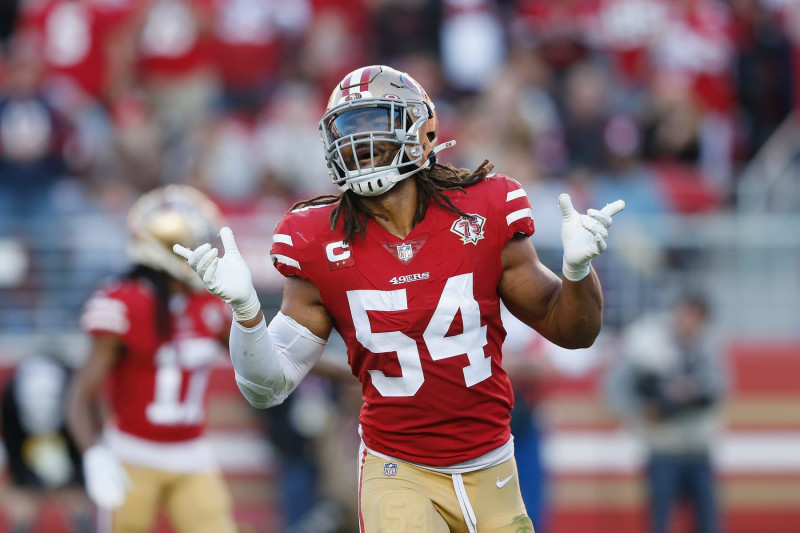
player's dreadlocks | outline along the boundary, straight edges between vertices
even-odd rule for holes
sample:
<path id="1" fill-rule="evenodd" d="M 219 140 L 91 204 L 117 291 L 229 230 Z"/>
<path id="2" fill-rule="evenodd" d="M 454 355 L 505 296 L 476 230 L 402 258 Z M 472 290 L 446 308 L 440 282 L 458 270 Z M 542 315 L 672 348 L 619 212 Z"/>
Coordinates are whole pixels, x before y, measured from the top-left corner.
<path id="1" fill-rule="evenodd" d="M 151 284 L 156 296 L 152 315 L 157 333 L 159 339 L 166 340 L 171 336 L 173 327 L 171 314 L 169 309 L 170 289 L 170 282 L 171 276 L 163 271 L 157 270 L 145 265 L 137 264 L 132 267 L 131 271 L 127 273 L 126 277 L 130 279 L 145 280 Z"/>
<path id="2" fill-rule="evenodd" d="M 485 159 L 482 164 L 474 171 L 462 168 L 436 163 L 414 175 L 417 181 L 418 193 L 416 211 L 411 225 L 415 226 L 422 221 L 432 200 L 441 207 L 464 217 L 471 216 L 455 206 L 445 191 L 454 190 L 461 191 L 485 178 L 492 171 L 493 165 Z M 330 217 L 331 228 L 335 229 L 337 223 L 341 218 L 346 242 L 352 242 L 356 234 L 360 234 L 363 240 L 366 235 L 367 222 L 371 218 L 378 217 L 386 219 L 385 215 L 373 212 L 365 207 L 353 191 L 348 190 L 339 195 L 323 195 L 298 202 L 292 206 L 292 210 L 305 207 L 338 203 L 332 211 Z"/>

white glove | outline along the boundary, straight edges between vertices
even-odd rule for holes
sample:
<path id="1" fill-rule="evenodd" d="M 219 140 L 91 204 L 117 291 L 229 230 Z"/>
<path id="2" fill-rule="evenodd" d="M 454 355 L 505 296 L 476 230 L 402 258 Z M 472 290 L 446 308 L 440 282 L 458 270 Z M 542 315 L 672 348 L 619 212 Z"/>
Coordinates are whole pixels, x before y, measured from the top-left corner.
<path id="1" fill-rule="evenodd" d="M 121 463 L 108 448 L 101 444 L 95 444 L 83 453 L 83 470 L 87 494 L 98 507 L 105 509 L 116 509 L 124 503 L 127 491 L 131 482 L 128 474 Z"/>
<path id="2" fill-rule="evenodd" d="M 257 294 L 253 285 L 250 270 L 241 255 L 236 245 L 232 231 L 229 227 L 224 227 L 219 231 L 225 253 L 224 257 L 219 258 L 217 248 L 213 248 L 207 243 L 192 251 L 176 243 L 172 249 L 175 253 L 188 260 L 189 265 L 196 271 L 210 293 L 220 298 L 232 307 L 235 318 L 239 321 L 245 321 L 253 318 L 258 315 L 261 307 Z"/>
<path id="3" fill-rule="evenodd" d="M 562 224 L 561 235 L 564 252 L 563 261 L 563 276 L 570 281 L 578 281 L 589 275 L 591 260 L 603 252 L 607 247 L 608 228 L 612 225 L 612 216 L 624 209 L 626 203 L 622 200 L 617 200 L 599 210 L 589 209 L 586 214 L 579 214 L 573 207 L 570 196 L 565 193 L 561 193 L 558 200 L 562 215 Z"/>

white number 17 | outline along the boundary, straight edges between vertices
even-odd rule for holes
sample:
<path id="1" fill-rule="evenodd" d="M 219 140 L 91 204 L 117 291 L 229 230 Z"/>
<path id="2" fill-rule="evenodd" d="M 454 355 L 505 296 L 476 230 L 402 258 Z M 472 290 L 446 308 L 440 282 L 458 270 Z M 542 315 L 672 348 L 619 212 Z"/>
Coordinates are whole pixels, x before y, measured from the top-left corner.
<path id="1" fill-rule="evenodd" d="M 491 357 L 485 356 L 483 348 L 487 343 L 487 327 L 480 324 L 480 309 L 473 292 L 473 273 L 468 273 L 452 277 L 448 279 L 431 320 L 423 334 L 423 340 L 434 362 L 466 353 L 469 363 L 463 370 L 466 388 L 491 377 Z M 382 396 L 414 396 L 425 380 L 422 369 L 421 360 L 416 340 L 399 331 L 383 332 L 372 332 L 367 311 L 402 311 L 408 309 L 406 289 L 393 291 L 363 290 L 348 291 L 347 296 L 357 338 L 365 348 L 374 353 L 396 352 L 402 376 L 388 377 L 380 370 L 369 370 L 373 384 Z M 447 337 L 448 330 L 460 309 L 464 332 Z"/>

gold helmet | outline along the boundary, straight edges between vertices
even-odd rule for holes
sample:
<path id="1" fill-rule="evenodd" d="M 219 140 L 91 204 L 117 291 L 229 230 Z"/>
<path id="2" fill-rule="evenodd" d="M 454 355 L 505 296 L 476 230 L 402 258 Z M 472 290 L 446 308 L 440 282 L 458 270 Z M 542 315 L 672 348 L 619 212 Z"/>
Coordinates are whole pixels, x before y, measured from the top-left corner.
<path id="1" fill-rule="evenodd" d="M 329 171 L 334 183 L 343 191 L 349 189 L 360 195 L 373 196 L 386 192 L 398 182 L 431 165 L 437 152 L 453 145 L 453 140 L 438 147 L 438 121 L 434 105 L 423 88 L 410 76 L 387 66 L 375 65 L 358 69 L 346 75 L 333 92 L 319 126 Z M 376 145 L 391 147 L 379 162 L 376 158 Z"/>
<path id="2" fill-rule="evenodd" d="M 128 252 L 129 259 L 135 263 L 145 265 L 168 274 L 197 288 L 202 288 L 202 282 L 184 259 L 176 255 L 172 250 L 173 244 L 180 244 L 190 249 L 194 249 L 210 240 L 218 233 L 222 223 L 222 218 L 219 210 L 212 200 L 196 188 L 184 185 L 169 185 L 151 191 L 140 197 L 129 210 L 127 221 L 130 237 Z"/>

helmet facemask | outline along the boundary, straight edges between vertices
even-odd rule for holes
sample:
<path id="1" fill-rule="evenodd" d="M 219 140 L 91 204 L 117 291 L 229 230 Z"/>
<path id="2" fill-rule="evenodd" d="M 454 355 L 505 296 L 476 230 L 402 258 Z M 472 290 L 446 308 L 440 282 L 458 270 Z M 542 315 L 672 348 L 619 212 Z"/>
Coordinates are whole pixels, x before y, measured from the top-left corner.
<path id="1" fill-rule="evenodd" d="M 334 108 L 325 114 L 320 124 L 322 138 L 334 183 L 342 190 L 351 189 L 358 194 L 366 196 L 379 195 L 388 190 L 397 182 L 427 167 L 431 163 L 424 159 L 424 151 L 419 138 L 421 127 L 434 116 L 429 104 L 421 100 L 401 100 L 394 98 L 371 98 L 364 100 L 355 100 Z"/>

